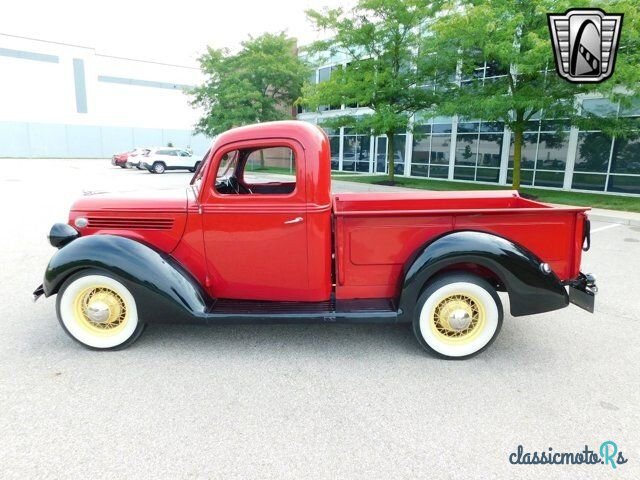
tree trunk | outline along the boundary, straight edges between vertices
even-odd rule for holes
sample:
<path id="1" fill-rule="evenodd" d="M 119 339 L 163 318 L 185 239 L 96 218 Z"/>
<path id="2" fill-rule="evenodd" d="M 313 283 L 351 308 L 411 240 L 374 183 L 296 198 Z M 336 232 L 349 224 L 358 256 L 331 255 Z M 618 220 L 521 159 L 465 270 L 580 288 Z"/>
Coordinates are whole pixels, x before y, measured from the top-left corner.
<path id="1" fill-rule="evenodd" d="M 387 142 L 387 153 L 388 171 L 388 175 L 390 183 L 394 184 L 395 169 L 394 152 L 394 136 L 393 132 L 386 132 Z"/>
<path id="2" fill-rule="evenodd" d="M 265 149 L 260 149 L 260 169 L 264 169 L 265 165 L 264 150 Z"/>
<path id="3" fill-rule="evenodd" d="M 523 139 L 523 125 L 517 124 L 514 130 L 514 150 L 512 184 L 513 189 L 519 189 L 521 181 L 521 158 Z"/>

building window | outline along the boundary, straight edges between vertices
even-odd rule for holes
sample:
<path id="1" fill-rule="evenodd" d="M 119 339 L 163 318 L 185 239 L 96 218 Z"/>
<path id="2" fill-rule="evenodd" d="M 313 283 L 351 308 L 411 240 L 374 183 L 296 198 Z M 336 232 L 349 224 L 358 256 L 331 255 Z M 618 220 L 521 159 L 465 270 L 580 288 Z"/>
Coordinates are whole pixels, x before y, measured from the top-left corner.
<path id="1" fill-rule="evenodd" d="M 611 138 L 602 132 L 580 132 L 578 136 L 578 144 L 572 184 L 572 188 L 579 189 L 605 191 L 620 193 L 640 193 L 640 139 Z"/>
<path id="2" fill-rule="evenodd" d="M 454 178 L 462 180 L 473 180 L 497 183 L 499 179 L 499 173 L 502 151 L 504 124 L 495 122 L 460 122 L 458 126 L 458 131 L 456 139 L 456 150 L 455 157 Z"/>
<path id="3" fill-rule="evenodd" d="M 450 152 L 451 132 L 451 124 L 435 124 L 433 125 L 419 125 L 414 128 L 414 137 L 412 153 L 411 175 L 433 178 L 448 178 Z"/>
<path id="4" fill-rule="evenodd" d="M 325 131 L 328 136 L 330 144 L 331 160 L 331 170 L 339 170 L 339 161 L 340 139 L 340 129 L 336 129 L 327 127 L 320 125 L 323 130 Z"/>
<path id="5" fill-rule="evenodd" d="M 357 133 L 352 129 L 345 128 L 344 132 L 343 149 L 343 171 L 370 172 L 370 135 Z"/>
<path id="6" fill-rule="evenodd" d="M 589 190 L 604 191 L 606 182 L 606 175 L 586 173 L 582 173 L 574 172 L 572 184 L 573 189 Z"/>
<path id="7" fill-rule="evenodd" d="M 611 168 L 611 173 L 618 174 L 640 174 L 640 138 L 631 139 L 616 138 L 614 145 Z"/>
<path id="8" fill-rule="evenodd" d="M 610 175 L 609 180 L 607 191 L 619 193 L 640 194 L 640 176 L 622 175 Z"/>
<path id="9" fill-rule="evenodd" d="M 536 120 L 527 122 L 526 130 L 523 136 L 523 141 L 521 157 L 521 184 L 525 185 L 555 187 L 562 188 L 564 180 L 564 172 L 566 165 L 566 158 L 568 150 L 568 122 L 556 121 Z M 507 180 L 512 182 L 513 174 L 514 139 L 512 135 Z"/>
<path id="10" fill-rule="evenodd" d="M 640 139 L 613 138 L 601 131 L 584 131 L 578 133 L 578 142 L 572 184 L 572 188 L 577 189 L 594 190 L 621 193 L 640 194 Z M 640 99 L 637 99 L 628 106 L 623 106 L 605 99 L 585 99 L 582 104 L 583 114 L 598 117 L 626 117 L 640 125 Z"/>
<path id="11" fill-rule="evenodd" d="M 618 104 L 612 102 L 607 99 L 584 99 L 582 105 L 582 110 L 583 114 L 589 114 L 594 115 L 600 117 L 615 117 L 618 112 Z"/>
<path id="12" fill-rule="evenodd" d="M 612 144 L 612 138 L 601 132 L 580 132 L 578 138 L 577 155 L 574 170 L 582 172 L 601 173 L 607 173 Z"/>
<path id="13" fill-rule="evenodd" d="M 375 164 L 374 172 L 378 173 L 389 173 L 388 148 L 389 148 L 386 136 L 380 136 L 376 137 Z M 404 174 L 406 143 L 406 132 L 395 133 L 393 137 L 394 147 L 394 174 Z"/>
<path id="14" fill-rule="evenodd" d="M 578 136 L 578 140 L 572 187 L 576 189 L 593 190 L 604 191 L 606 187 L 606 179 L 609 162 L 611 154 L 612 138 L 601 132 L 580 132 Z"/>
<path id="15" fill-rule="evenodd" d="M 406 133 L 397 133 L 393 135 L 394 163 L 394 174 L 404 174 L 405 157 L 406 147 Z M 387 155 L 386 162 L 386 167 L 387 172 L 389 171 L 388 158 Z"/>
<path id="16" fill-rule="evenodd" d="M 461 85 L 478 85 L 485 84 L 490 81 L 494 81 L 500 78 L 505 78 L 509 72 L 509 68 L 499 64 L 496 60 L 488 60 L 472 65 L 469 64 L 463 65 L 464 72 L 461 79 Z"/>
<path id="17" fill-rule="evenodd" d="M 418 176 L 427 177 L 428 175 L 431 144 L 431 125 L 422 125 L 414 127 L 414 132 L 412 153 L 411 176 Z"/>

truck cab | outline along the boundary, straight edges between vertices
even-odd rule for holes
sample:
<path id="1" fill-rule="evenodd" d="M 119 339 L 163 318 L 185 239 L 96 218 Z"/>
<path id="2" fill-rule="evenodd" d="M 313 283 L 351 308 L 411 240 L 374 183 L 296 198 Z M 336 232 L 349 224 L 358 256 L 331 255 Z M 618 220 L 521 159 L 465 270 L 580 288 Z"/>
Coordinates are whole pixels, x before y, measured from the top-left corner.
<path id="1" fill-rule="evenodd" d="M 46 270 L 44 285 L 35 291 L 36 296 L 58 294 L 58 315 L 63 328 L 75 339 L 92 348 L 107 349 L 121 348 L 133 342 L 147 323 L 156 322 L 380 322 L 410 323 L 422 348 L 442 358 L 466 358 L 486 349 L 498 334 L 504 315 L 499 290 L 509 295 L 511 316 L 529 315 L 565 307 L 572 302 L 592 312 L 596 288 L 593 276 L 580 273 L 581 250 L 589 244 L 589 223 L 585 208 L 553 207 L 523 198 L 515 191 L 375 193 L 331 194 L 330 143 L 321 128 L 300 121 L 266 123 L 233 129 L 217 137 L 186 189 L 174 192 L 140 192 L 134 195 L 95 195 L 79 199 L 72 207 L 67 224 L 55 224 L 49 237 L 58 250 Z M 262 175 L 266 159 L 290 175 Z"/>
<path id="2" fill-rule="evenodd" d="M 208 158 L 192 182 L 193 192 L 189 208 L 198 211 L 195 228 L 202 232 L 207 268 L 205 283 L 210 294 L 217 298 L 308 302 L 328 300 L 332 292 L 330 158 L 325 136 L 317 127 L 290 122 L 240 128 L 221 135 L 215 143 Z M 249 165 L 259 165 L 265 158 L 272 164 L 288 165 L 294 177 L 276 181 L 250 173 Z"/>

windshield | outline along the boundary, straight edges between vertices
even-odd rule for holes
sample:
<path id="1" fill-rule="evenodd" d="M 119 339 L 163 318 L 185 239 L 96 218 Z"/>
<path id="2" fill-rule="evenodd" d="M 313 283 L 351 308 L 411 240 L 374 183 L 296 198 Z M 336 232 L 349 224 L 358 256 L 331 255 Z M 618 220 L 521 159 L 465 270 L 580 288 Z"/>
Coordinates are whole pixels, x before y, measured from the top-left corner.
<path id="1" fill-rule="evenodd" d="M 199 191 L 202 178 L 204 173 L 204 169 L 202 168 L 205 164 L 205 162 L 209 155 L 210 151 L 209 149 L 198 163 L 196 163 L 196 171 L 191 180 L 189 184 L 193 186 Z"/>
<path id="2" fill-rule="evenodd" d="M 239 156 L 239 151 L 235 150 L 227 153 L 221 159 L 216 178 L 216 184 L 224 181 L 234 175 Z M 205 163 L 205 161 L 209 156 L 210 151 L 207 151 L 202 159 L 198 164 L 197 170 L 189 183 L 199 192 L 204 173 L 203 167 Z"/>

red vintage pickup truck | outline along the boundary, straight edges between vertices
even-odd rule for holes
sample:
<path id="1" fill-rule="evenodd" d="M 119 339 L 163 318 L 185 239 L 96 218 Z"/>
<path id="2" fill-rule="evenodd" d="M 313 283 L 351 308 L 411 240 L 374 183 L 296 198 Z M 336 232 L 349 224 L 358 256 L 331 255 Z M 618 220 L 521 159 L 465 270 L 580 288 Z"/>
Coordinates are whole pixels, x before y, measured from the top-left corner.
<path id="1" fill-rule="evenodd" d="M 584 208 L 556 208 L 520 197 L 516 191 L 378 193 L 331 194 L 329 141 L 322 130 L 305 122 L 271 122 L 230 130 L 217 138 L 188 186 L 178 191 L 159 191 L 122 195 L 100 194 L 85 196 L 73 204 L 67 224 L 54 224 L 48 238 L 57 249 L 46 270 L 44 282 L 34 293 L 35 298 L 57 294 L 57 314 L 63 329 L 73 338 L 91 349 L 120 349 L 134 342 L 150 322 L 385 322 L 410 324 L 422 348 L 443 358 L 467 358 L 484 350 L 496 338 L 503 320 L 503 307 L 497 291 L 507 292 L 511 316 L 535 314 L 565 307 L 572 302 L 592 312 L 596 288 L 593 276 L 580 273 L 581 252 L 589 246 L 589 223 Z M 251 173 L 246 166 L 271 157 L 288 163 L 296 175 L 287 181 L 272 181 Z"/>

